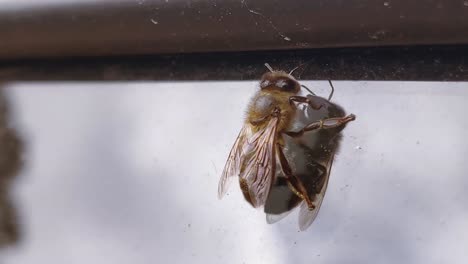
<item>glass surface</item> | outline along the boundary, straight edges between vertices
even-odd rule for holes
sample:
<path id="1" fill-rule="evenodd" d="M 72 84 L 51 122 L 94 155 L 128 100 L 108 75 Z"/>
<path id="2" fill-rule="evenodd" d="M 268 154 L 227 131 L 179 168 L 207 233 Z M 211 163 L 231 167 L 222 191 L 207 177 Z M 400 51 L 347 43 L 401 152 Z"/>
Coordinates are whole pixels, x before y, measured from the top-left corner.
<path id="1" fill-rule="evenodd" d="M 467 162 L 468 142 L 465 138 L 468 133 L 468 83 L 414 82 L 334 82 L 335 90 L 333 101 L 358 118 L 345 129 L 340 151 L 335 160 L 327 192 L 318 217 L 308 230 L 299 233 L 296 211 L 275 225 L 268 225 L 262 210 L 253 209 L 244 200 L 237 184 L 231 184 L 228 197 L 217 200 L 217 184 L 229 151 L 241 127 L 247 102 L 257 89 L 258 81 L 242 82 L 41 82 L 11 83 L 3 86 L 10 105 L 11 118 L 24 143 L 25 157 L 24 166 L 12 185 L 11 194 L 17 214 L 21 237 L 19 242 L 0 250 L 0 262 L 7 264 L 42 263 L 347 263 L 468 263 L 466 248 L 468 241 L 468 191 Z M 329 90 L 328 83 L 323 81 L 301 81 L 318 94 L 327 97 Z"/>

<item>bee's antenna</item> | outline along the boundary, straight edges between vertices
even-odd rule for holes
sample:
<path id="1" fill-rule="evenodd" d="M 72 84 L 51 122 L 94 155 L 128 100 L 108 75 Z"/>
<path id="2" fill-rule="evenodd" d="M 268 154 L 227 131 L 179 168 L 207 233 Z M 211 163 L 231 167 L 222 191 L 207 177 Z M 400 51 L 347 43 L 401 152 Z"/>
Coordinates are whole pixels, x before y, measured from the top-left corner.
<path id="1" fill-rule="evenodd" d="M 263 64 L 272 72 L 274 72 L 274 71 L 271 66 L 267 63 Z"/>
<path id="2" fill-rule="evenodd" d="M 289 72 L 289 75 L 293 75 L 291 74 L 301 66 L 303 65 L 300 65 L 296 67 Z"/>
<path id="3" fill-rule="evenodd" d="M 305 89 L 311 94 L 315 96 L 316 96 L 316 94 L 312 92 L 309 88 L 304 85 L 301 85 L 301 87 Z"/>
<path id="4" fill-rule="evenodd" d="M 331 87 L 331 91 L 328 98 L 328 101 L 330 101 L 332 97 L 334 92 L 334 88 L 332 83 L 331 80 L 328 80 L 329 83 Z"/>

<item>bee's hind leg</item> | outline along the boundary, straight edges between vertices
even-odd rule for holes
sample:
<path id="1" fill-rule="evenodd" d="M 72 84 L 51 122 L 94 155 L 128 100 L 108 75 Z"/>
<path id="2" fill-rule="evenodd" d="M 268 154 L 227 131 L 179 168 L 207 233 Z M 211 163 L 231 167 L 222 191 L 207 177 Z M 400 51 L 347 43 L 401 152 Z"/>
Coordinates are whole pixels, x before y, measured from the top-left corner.
<path id="1" fill-rule="evenodd" d="M 305 200 L 310 210 L 316 209 L 315 208 L 315 206 L 310 199 L 308 195 L 307 191 L 302 182 L 297 176 L 293 175 L 291 168 L 288 161 L 285 156 L 283 151 L 280 145 L 277 145 L 277 152 L 278 158 L 280 162 L 281 168 L 288 183 L 288 185 L 293 192 L 299 197 L 304 200 Z"/>
<path id="2" fill-rule="evenodd" d="M 351 114 L 345 117 L 331 118 L 329 118 L 314 122 L 306 126 L 300 130 L 298 131 L 292 131 L 284 132 L 284 135 L 285 134 L 292 137 L 298 137 L 302 136 L 305 132 L 320 129 L 329 129 L 338 127 L 356 119 L 355 114 Z"/>

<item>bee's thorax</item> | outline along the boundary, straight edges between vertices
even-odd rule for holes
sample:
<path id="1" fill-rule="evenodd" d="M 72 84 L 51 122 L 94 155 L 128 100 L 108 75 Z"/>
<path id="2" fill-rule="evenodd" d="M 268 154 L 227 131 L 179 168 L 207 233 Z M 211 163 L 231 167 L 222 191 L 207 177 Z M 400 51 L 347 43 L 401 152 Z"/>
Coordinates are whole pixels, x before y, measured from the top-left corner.
<path id="1" fill-rule="evenodd" d="M 247 112 L 246 122 L 250 123 L 254 128 L 259 129 L 268 123 L 271 117 L 276 116 L 280 116 L 280 122 L 278 126 L 278 131 L 281 131 L 288 126 L 294 111 L 289 102 L 290 93 L 288 93 L 277 91 L 259 91 L 252 99 L 248 107 Z"/>

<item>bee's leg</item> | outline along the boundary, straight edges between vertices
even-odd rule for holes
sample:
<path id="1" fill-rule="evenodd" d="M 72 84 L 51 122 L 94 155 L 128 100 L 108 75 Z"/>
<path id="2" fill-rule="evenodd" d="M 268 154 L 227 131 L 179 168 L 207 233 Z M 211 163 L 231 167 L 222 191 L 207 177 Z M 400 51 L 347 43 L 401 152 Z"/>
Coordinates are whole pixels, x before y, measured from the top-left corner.
<path id="1" fill-rule="evenodd" d="M 326 129 L 335 128 L 345 124 L 356 119 L 354 114 L 351 114 L 345 117 L 325 119 L 318 121 L 312 123 L 306 126 L 302 129 L 298 131 L 295 131 L 283 132 L 289 136 L 294 137 L 298 137 L 302 136 L 305 132 L 320 129 Z"/>
<path id="2" fill-rule="evenodd" d="M 289 96 L 289 101 L 290 105 L 294 105 L 295 102 L 300 103 L 306 103 L 312 108 L 315 110 L 319 110 L 323 105 L 321 104 L 317 104 L 308 98 L 307 97 L 299 96 L 291 96 L 290 98 Z"/>
<path id="3" fill-rule="evenodd" d="M 292 171 L 288 161 L 285 156 L 283 151 L 280 145 L 277 145 L 277 152 L 278 158 L 280 162 L 282 170 L 290 188 L 296 195 L 306 201 L 307 204 L 310 210 L 316 209 L 315 208 L 315 206 L 310 199 L 307 193 L 307 191 L 302 182 L 299 178 L 292 174 Z"/>

